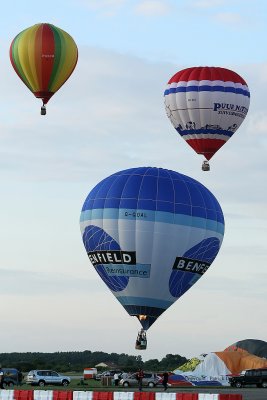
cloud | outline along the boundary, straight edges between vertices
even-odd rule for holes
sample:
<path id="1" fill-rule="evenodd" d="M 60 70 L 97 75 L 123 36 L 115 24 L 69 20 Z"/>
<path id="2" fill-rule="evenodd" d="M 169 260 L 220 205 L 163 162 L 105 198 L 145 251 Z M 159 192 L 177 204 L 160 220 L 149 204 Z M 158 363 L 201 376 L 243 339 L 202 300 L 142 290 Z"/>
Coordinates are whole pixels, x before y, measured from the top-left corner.
<path id="1" fill-rule="evenodd" d="M 88 170 L 104 170 L 112 164 L 112 170 L 121 169 L 132 160 L 132 164 L 153 162 L 153 157 L 148 157 L 154 147 L 156 158 L 153 163 L 157 163 L 158 144 L 165 124 L 171 129 L 166 120 L 163 102 L 163 92 L 166 75 L 158 79 L 161 66 L 147 63 L 135 57 L 124 56 L 108 51 L 100 51 L 93 48 L 81 48 L 79 64 L 69 80 L 48 104 L 46 118 L 39 115 L 40 103 L 17 78 L 10 73 L 10 80 L 5 82 L 11 93 L 13 87 L 16 94 L 5 110 L 0 110 L 4 117 L 15 108 L 20 110 L 16 119 L 2 122 L 1 143 L 1 163 L 12 175 L 15 171 L 24 179 L 50 179 L 55 180 L 70 179 L 84 179 L 88 174 Z M 168 138 L 173 139 L 171 134 Z"/>
<path id="2" fill-rule="evenodd" d="M 169 3 L 165 1 L 159 0 L 145 0 L 138 3 L 134 11 L 138 14 L 146 16 L 160 16 L 168 14 L 171 10 L 171 7 Z"/>
<path id="3" fill-rule="evenodd" d="M 194 7 L 206 9 L 209 8 L 213 8 L 222 6 L 226 4 L 227 2 L 227 0 L 195 0 L 197 1 L 193 1 L 191 5 Z"/>
<path id="4" fill-rule="evenodd" d="M 267 125 L 267 117 L 265 112 L 263 111 L 255 111 L 249 120 L 249 124 L 252 129 L 251 130 L 253 135 L 255 136 L 264 135 L 264 139 L 266 137 Z"/>
<path id="5" fill-rule="evenodd" d="M 232 276 L 225 276 L 222 269 L 217 268 L 216 275 L 207 273 L 207 277 L 202 285 L 196 286 L 197 290 L 213 293 L 225 292 L 227 287 L 227 295 L 230 297 L 235 297 L 237 292 L 239 295 L 239 297 L 244 298 L 248 297 L 248 292 L 250 298 L 262 298 L 266 292 L 267 277 L 266 273 L 259 274 L 259 273 L 252 274 L 248 274 L 236 277 Z"/>
<path id="6" fill-rule="evenodd" d="M 246 27 L 251 22 L 247 20 L 246 12 L 242 8 L 242 4 L 237 1 L 233 3 L 232 1 L 226 0 L 199 0 L 195 1 L 186 3 L 186 9 L 193 15 L 197 18 L 201 12 L 202 19 L 208 19 L 212 23 L 230 26 L 234 28 Z M 225 36 L 223 33 L 223 37 Z"/>
<path id="7" fill-rule="evenodd" d="M 36 271 L 24 268 L 23 270 L 19 269 L 10 269 L 2 268 L 0 269 L 2 284 L 2 288 L 1 293 L 2 295 L 29 296 L 39 297 L 44 295 L 49 296 L 60 296 L 68 294 L 74 296 L 88 293 L 88 284 L 93 285 L 89 292 L 95 295 L 98 293 L 103 294 L 104 289 L 104 285 L 98 285 L 97 274 L 90 279 L 89 274 L 88 274 L 87 279 L 69 274 L 67 275 L 58 271 L 53 271 L 53 277 L 51 280 L 51 272 L 48 267 L 46 270 L 40 271 L 37 267 Z M 20 285 L 22 281 L 24 285 Z"/>
<path id="8" fill-rule="evenodd" d="M 236 26 L 234 25 L 239 25 L 245 21 L 241 15 L 242 14 L 231 12 L 220 12 L 222 13 L 218 13 L 213 16 L 217 21 L 222 23 L 224 24 L 231 25 Z"/>
<path id="9" fill-rule="evenodd" d="M 1 111 L 0 151 L 1 179 L 8 180 L 15 178 L 21 181 L 49 181 L 82 182 L 88 180 L 88 175 L 95 177 L 95 184 L 107 174 L 129 167 L 143 165 L 160 166 L 191 174 L 217 193 L 224 193 L 223 204 L 229 204 L 231 213 L 236 203 L 243 202 L 258 204 L 257 210 L 261 209 L 262 200 L 267 193 L 262 183 L 266 178 L 265 155 L 265 138 L 264 131 L 266 124 L 264 94 L 261 89 L 266 81 L 265 66 L 228 66 L 246 78 L 251 91 L 251 106 L 244 122 L 235 134 L 212 159 L 210 173 L 204 175 L 200 168 L 201 160 L 176 132 L 165 114 L 163 99 L 163 94 L 167 80 L 179 66 L 163 63 L 150 63 L 139 58 L 90 47 L 80 47 L 80 57 L 76 70 L 67 82 L 48 104 L 46 118 L 39 115 L 40 104 L 22 83 L 10 68 L 3 84 L 3 89 L 6 94 L 6 101 Z M 231 172 L 233 178 L 225 181 L 226 171 Z M 16 109 L 16 118 L 7 117 L 14 114 Z"/>
<path id="10" fill-rule="evenodd" d="M 102 15 L 111 17 L 117 14 L 120 10 L 127 2 L 127 0 L 79 0 L 79 3 L 83 6 L 93 11 L 101 13 Z"/>

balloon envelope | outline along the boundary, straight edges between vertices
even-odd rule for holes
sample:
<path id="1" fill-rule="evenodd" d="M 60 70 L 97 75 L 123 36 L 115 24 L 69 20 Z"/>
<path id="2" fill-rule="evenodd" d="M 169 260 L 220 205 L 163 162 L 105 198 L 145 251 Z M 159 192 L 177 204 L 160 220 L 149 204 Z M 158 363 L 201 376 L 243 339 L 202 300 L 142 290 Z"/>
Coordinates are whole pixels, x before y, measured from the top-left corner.
<path id="1" fill-rule="evenodd" d="M 45 105 L 55 92 L 62 86 L 72 73 L 76 65 L 78 58 L 78 49 L 73 39 L 68 33 L 57 27 L 51 24 L 45 23 L 40 23 L 26 29 L 18 34 L 11 43 L 10 50 L 10 59 L 13 67 L 18 75 L 35 96 L 42 99 Z"/>
<path id="2" fill-rule="evenodd" d="M 224 68 L 216 67 L 193 67 L 177 72 L 169 81 L 167 87 L 164 93 L 166 113 L 174 127 L 182 137 L 198 154 L 202 154 L 208 160 L 228 141 L 241 124 L 246 116 L 248 111 L 250 100 L 250 93 L 247 85 L 243 78 L 233 71 Z"/>
<path id="3" fill-rule="evenodd" d="M 241 352 L 245 351 L 258 357 L 265 358 L 267 361 L 267 342 L 262 340 L 256 339 L 245 339 L 236 342 L 226 348 L 224 351 L 232 351 L 237 352 L 235 351 Z"/>
<path id="4" fill-rule="evenodd" d="M 80 224 L 83 242 L 91 264 L 117 299 L 129 314 L 138 318 L 144 329 L 148 329 L 156 319 L 203 276 L 217 255 L 223 239 L 224 231 L 224 220 L 221 208 L 217 200 L 209 190 L 194 179 L 173 171 L 159 168 L 139 167 L 118 172 L 101 181 L 88 195 L 83 206 L 80 219 Z"/>

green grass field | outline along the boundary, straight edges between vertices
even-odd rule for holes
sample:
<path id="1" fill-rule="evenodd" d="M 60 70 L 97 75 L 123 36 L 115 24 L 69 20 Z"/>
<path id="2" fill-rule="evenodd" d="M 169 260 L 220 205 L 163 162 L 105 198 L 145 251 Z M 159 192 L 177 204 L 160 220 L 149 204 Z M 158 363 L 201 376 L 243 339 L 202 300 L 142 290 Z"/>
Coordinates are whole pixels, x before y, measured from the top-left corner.
<path id="1" fill-rule="evenodd" d="M 93 379 L 82 381 L 79 379 L 75 379 L 71 377 L 71 374 L 67 374 L 72 378 L 70 384 L 66 387 L 59 385 L 47 385 L 43 387 L 40 387 L 36 385 L 33 386 L 29 384 L 24 383 L 21 385 L 16 385 L 11 388 L 7 387 L 6 389 L 23 390 L 57 390 L 64 391 L 68 390 L 75 391 L 130 391 L 138 389 L 135 387 L 128 388 L 124 388 L 119 386 L 115 387 L 114 385 L 106 386 L 102 385 L 101 381 L 97 381 Z M 160 387 L 156 388 L 144 388 L 144 390 L 151 391 L 156 390 L 160 391 L 163 389 Z"/>
<path id="2" fill-rule="evenodd" d="M 102 391 L 109 390 L 113 387 L 102 386 L 101 381 L 91 380 L 87 380 L 83 383 L 82 384 L 81 379 L 73 379 L 72 377 L 70 384 L 66 387 L 65 387 L 58 385 L 47 385 L 44 387 L 34 386 L 27 384 L 23 383 L 22 385 L 16 385 L 9 389 L 22 390 L 74 390 L 85 391 L 90 390 L 88 391 L 94 390 L 98 390 Z M 8 386 L 6 389 L 9 390 Z M 117 388 L 115 389 L 119 389 L 121 388 Z"/>
<path id="3" fill-rule="evenodd" d="M 34 386 L 24 383 L 21 385 L 16 385 L 11 388 L 7 387 L 6 389 L 23 390 L 42 390 L 77 391 L 129 391 L 134 391 L 139 389 L 135 387 L 124 388 L 120 386 L 116 386 L 112 385 L 108 386 L 104 386 L 101 381 L 93 379 L 89 379 L 84 381 L 82 378 L 82 373 L 73 372 L 63 373 L 71 378 L 70 384 L 66 387 L 58 385 L 47 385 L 43 387 Z M 180 385 L 182 386 L 169 388 L 169 391 L 176 391 L 180 389 L 184 391 L 192 390 L 192 387 L 184 386 Z M 164 389 L 160 386 L 153 388 L 144 387 L 143 390 L 148 391 L 154 392 L 156 391 L 160 392 Z M 81 376 L 81 378 L 77 379 L 78 376 Z M 221 389 L 224 388 L 220 386 Z"/>

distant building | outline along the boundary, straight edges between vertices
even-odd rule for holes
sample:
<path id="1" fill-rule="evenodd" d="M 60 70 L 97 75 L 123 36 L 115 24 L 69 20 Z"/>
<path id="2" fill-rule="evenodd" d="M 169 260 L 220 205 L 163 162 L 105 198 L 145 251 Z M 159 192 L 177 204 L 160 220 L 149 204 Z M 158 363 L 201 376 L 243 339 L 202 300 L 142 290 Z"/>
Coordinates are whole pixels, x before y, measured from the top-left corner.
<path id="1" fill-rule="evenodd" d="M 97 368 L 102 368 L 115 369 L 119 367 L 114 363 L 112 362 L 100 362 L 102 363 L 98 363 L 98 364 L 94 366 Z"/>

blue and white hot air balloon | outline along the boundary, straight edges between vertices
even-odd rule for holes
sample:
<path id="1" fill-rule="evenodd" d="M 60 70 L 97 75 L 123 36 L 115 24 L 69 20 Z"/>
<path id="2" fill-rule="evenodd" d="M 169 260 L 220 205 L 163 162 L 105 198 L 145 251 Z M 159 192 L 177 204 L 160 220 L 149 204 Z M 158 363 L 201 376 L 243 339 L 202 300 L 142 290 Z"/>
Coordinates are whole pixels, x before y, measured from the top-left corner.
<path id="1" fill-rule="evenodd" d="M 90 261 L 93 267 L 130 316 L 137 316 L 145 332 L 156 321 L 158 317 L 198 281 L 208 269 L 218 253 L 224 236 L 224 219 L 222 209 L 213 194 L 199 182 L 189 177 L 173 171 L 160 168 L 140 167 L 120 171 L 104 179 L 93 188 L 85 200 L 80 217 L 80 225 L 84 245 Z"/>

